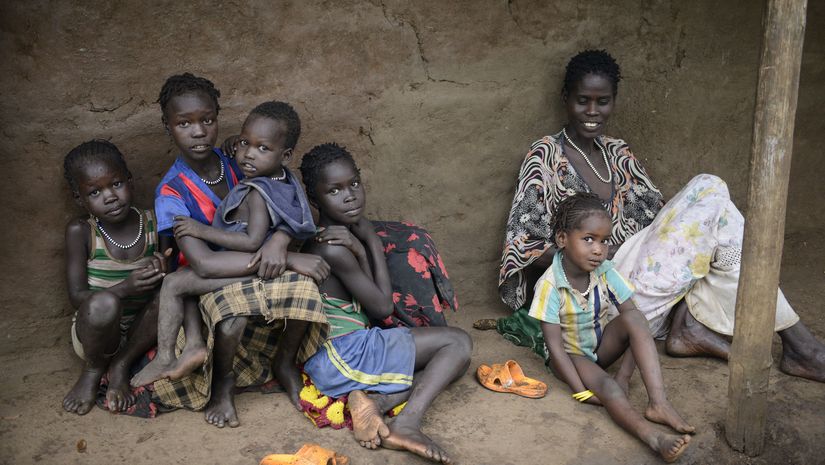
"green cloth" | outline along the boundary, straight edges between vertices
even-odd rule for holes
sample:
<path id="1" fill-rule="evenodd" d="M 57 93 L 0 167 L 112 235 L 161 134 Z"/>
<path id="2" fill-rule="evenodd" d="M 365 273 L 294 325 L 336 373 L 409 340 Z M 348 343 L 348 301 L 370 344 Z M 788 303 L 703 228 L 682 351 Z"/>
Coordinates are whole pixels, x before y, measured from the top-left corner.
<path id="1" fill-rule="evenodd" d="M 540 321 L 528 315 L 529 308 L 521 307 L 510 316 L 497 319 L 497 331 L 506 339 L 516 345 L 528 347 L 541 357 L 544 361 L 549 361 L 549 353 L 546 348 L 541 328 Z"/>

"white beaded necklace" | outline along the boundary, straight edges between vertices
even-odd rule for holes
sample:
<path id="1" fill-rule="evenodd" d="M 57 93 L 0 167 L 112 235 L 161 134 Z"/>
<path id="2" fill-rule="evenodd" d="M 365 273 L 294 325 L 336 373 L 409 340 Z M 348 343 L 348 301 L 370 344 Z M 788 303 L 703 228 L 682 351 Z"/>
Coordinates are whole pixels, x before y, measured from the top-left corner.
<path id="1" fill-rule="evenodd" d="M 221 182 L 224 178 L 225 174 L 225 170 L 223 162 L 222 162 L 219 157 L 220 173 L 218 177 L 218 178 L 212 181 L 209 181 L 199 176 L 199 179 L 204 183 L 210 186 L 213 186 Z"/>
<path id="2" fill-rule="evenodd" d="M 564 255 L 560 253 L 560 261 L 559 265 L 561 269 L 562 275 L 569 286 L 573 289 L 572 285 L 567 277 L 562 263 Z M 582 297 L 587 297 L 589 293 L 591 284 L 591 280 L 590 273 L 588 273 L 588 281 L 587 290 L 583 292 L 579 291 Z"/>
<path id="3" fill-rule="evenodd" d="M 282 167 L 282 174 L 279 176 L 275 177 L 271 177 L 272 180 L 277 181 L 282 181 L 285 179 L 286 179 L 287 174 L 285 168 Z"/>
<path id="4" fill-rule="evenodd" d="M 612 171 L 610 167 L 604 146 L 598 143 L 598 142 L 595 138 L 594 141 L 601 151 L 608 174 L 607 179 L 603 178 L 593 165 L 588 157 L 569 137 L 566 132 L 566 128 L 563 128 L 563 133 L 564 137 L 573 148 L 579 153 L 580 153 L 585 160 L 587 164 L 595 174 L 599 180 L 605 183 L 610 183 L 612 180 Z"/>
<path id="5" fill-rule="evenodd" d="M 94 218 L 98 228 L 105 238 L 111 243 L 115 246 L 122 249 L 128 249 L 134 247 L 140 240 L 143 235 L 143 217 L 140 212 L 135 206 L 130 208 L 137 213 L 139 218 L 139 229 L 137 237 L 131 243 L 127 244 L 121 244 L 117 242 L 106 232 L 101 223 L 99 219 L 95 216 Z"/>

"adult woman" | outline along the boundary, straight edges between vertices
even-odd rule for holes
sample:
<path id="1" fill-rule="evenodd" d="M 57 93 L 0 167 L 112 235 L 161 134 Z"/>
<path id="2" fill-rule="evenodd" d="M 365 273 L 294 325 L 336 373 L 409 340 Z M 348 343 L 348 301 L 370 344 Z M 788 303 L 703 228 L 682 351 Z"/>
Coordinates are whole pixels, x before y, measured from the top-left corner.
<path id="1" fill-rule="evenodd" d="M 618 268 L 637 287 L 633 299 L 648 319 L 654 337 L 667 337 L 668 354 L 681 356 L 708 355 L 728 359 L 729 343 L 723 335 L 731 336 L 744 219 L 730 200 L 725 182 L 713 175 L 698 175 L 664 206 L 661 195 L 624 141 L 604 136 L 604 129 L 615 104 L 620 71 L 614 59 L 604 51 L 587 50 L 573 57 L 567 65 L 562 95 L 569 121 L 559 133 L 545 137 L 533 144 L 521 167 L 518 185 L 509 217 L 499 280 L 500 297 L 517 313 L 498 321 L 498 329 L 508 339 L 531 346 L 539 353 L 545 353 L 538 325 L 525 316 L 535 280 L 549 265 L 555 252 L 549 237 L 549 213 L 560 200 L 578 191 L 593 192 L 602 198 L 612 217 L 611 255 Z M 825 346 L 815 340 L 779 291 L 775 329 L 783 340 L 783 356 L 780 368 L 789 374 L 825 382 Z"/>

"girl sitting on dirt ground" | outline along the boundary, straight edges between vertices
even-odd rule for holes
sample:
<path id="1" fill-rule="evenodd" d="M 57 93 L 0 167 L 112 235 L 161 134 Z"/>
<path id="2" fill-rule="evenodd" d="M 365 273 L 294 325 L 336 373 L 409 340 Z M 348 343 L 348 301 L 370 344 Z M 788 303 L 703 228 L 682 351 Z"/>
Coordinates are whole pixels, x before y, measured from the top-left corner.
<path id="1" fill-rule="evenodd" d="M 70 151 L 64 159 L 64 173 L 76 202 L 87 211 L 88 216 L 71 220 L 66 227 L 67 284 L 70 302 L 77 308 L 71 331 L 74 351 L 86 363 L 76 383 L 62 402 L 66 411 L 82 415 L 88 413 L 95 402 L 101 378 L 108 372 L 108 384 L 104 406 L 113 413 L 129 409 L 135 401 L 128 383 L 130 365 L 154 345 L 156 336 L 157 292 L 166 272 L 166 258 L 157 253 L 158 239 L 153 211 L 132 207 L 132 178 L 121 153 L 115 145 L 105 140 L 93 140 L 81 144 Z"/>
<path id="2" fill-rule="evenodd" d="M 370 221 L 364 217 L 365 194 L 355 162 L 346 149 L 331 142 L 314 147 L 302 160 L 301 171 L 310 201 L 318 210 L 321 232 L 304 246 L 305 252 L 321 256 L 331 267 L 330 277 L 319 285 L 325 312 L 330 323 L 329 338 L 318 352 L 306 362 L 304 369 L 322 393 L 333 398 L 348 395 L 355 437 L 362 446 L 372 449 L 379 447 L 407 450 L 436 462 L 452 463 L 442 448 L 421 432 L 421 419 L 436 396 L 468 369 L 473 343 L 464 330 L 447 327 L 401 327 L 389 329 L 369 328 L 369 319 L 381 321 L 393 313 L 392 287 L 381 240 Z M 407 405 L 391 424 L 384 423 L 383 413 L 406 401 Z"/>
<path id="3" fill-rule="evenodd" d="M 604 406 L 616 423 L 646 443 L 667 462 L 675 461 L 687 448 L 690 438 L 687 434 L 678 435 L 661 433 L 647 420 L 667 425 L 681 433 L 692 433 L 695 429 L 683 420 L 667 399 L 655 345 L 645 318 L 630 299 L 633 292 L 632 285 L 614 269 L 614 264 L 607 257 L 611 226 L 610 218 L 600 198 L 592 193 L 578 193 L 558 203 L 551 226 L 552 236 L 558 249 L 551 266 L 538 281 L 528 315 L 540 321 L 554 373 L 574 391 L 573 398 L 581 402 Z M 650 400 L 644 417 L 631 408 L 624 390 L 605 370 L 630 348 L 638 365 Z M 614 319 L 608 310 L 609 301 L 618 308 L 619 314 Z"/>

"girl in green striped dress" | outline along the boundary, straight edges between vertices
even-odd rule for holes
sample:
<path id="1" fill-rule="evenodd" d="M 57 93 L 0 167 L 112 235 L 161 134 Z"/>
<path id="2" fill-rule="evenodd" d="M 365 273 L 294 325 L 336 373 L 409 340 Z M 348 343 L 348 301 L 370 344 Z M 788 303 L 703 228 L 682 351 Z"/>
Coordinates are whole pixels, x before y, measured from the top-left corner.
<path id="1" fill-rule="evenodd" d="M 77 310 L 73 319 L 71 334 L 74 350 L 85 363 L 80 376 L 63 401 L 64 410 L 82 415 L 88 413 L 94 404 L 102 375 L 108 374 L 108 386 L 104 406 L 113 412 L 126 410 L 135 402 L 129 386 L 129 366 L 155 344 L 157 325 L 157 292 L 166 270 L 165 257 L 158 252 L 159 246 L 154 212 L 132 206 L 132 178 L 122 155 L 115 145 L 105 140 L 92 140 L 79 145 L 70 151 L 64 159 L 64 173 L 76 202 L 87 211 L 88 215 L 71 220 L 66 226 L 66 256 L 68 292 L 71 303 Z"/>

